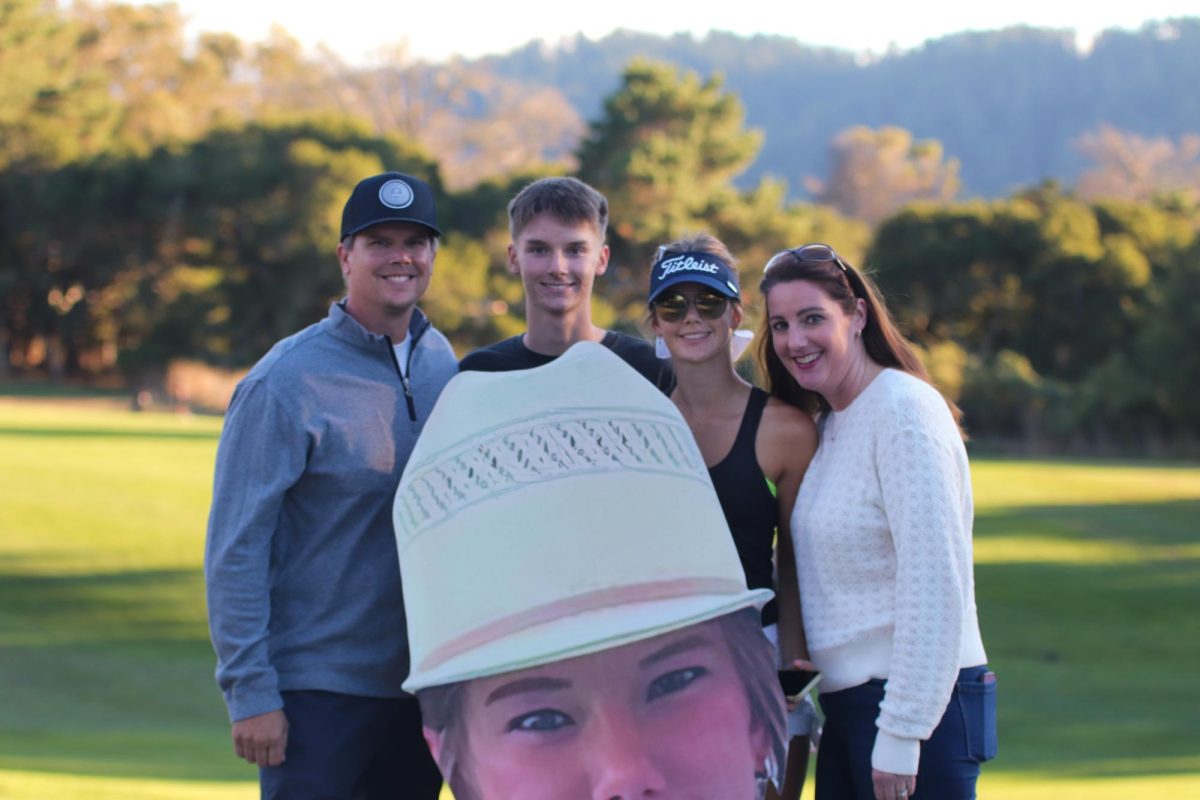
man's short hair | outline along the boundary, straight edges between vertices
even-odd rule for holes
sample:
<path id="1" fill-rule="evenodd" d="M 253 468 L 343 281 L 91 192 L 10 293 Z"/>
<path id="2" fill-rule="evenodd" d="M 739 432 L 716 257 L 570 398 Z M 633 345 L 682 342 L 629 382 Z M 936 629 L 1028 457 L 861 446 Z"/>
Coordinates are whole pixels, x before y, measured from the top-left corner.
<path id="1" fill-rule="evenodd" d="M 508 205 L 509 226 L 511 239 L 515 242 L 525 227 L 536 217 L 542 214 L 549 214 L 561 222 L 568 224 L 586 222 L 595 226 L 601 239 L 605 238 L 608 219 L 608 202 L 605 196 L 589 185 L 573 177 L 553 177 L 540 179 L 528 185 L 517 194 Z"/>

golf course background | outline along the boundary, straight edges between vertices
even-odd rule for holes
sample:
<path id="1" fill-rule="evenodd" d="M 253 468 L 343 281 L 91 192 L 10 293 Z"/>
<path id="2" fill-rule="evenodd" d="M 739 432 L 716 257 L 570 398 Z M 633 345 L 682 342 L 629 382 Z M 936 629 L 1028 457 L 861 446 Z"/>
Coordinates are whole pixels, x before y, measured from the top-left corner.
<path id="1" fill-rule="evenodd" d="M 221 423 L 218 418 L 127 412 L 104 403 L 0 398 L 0 798 L 256 798 L 255 770 L 232 756 L 224 708 L 212 678 L 214 660 L 207 636 L 201 561 L 213 459 Z M 1111 462 L 999 460 L 973 457 L 977 512 L 975 539 L 977 593 L 985 642 L 1000 683 L 1000 757 L 985 768 L 980 797 L 1021 800 L 1200 797 L 1200 719 L 1196 678 L 1200 664 L 1200 465 Z"/>

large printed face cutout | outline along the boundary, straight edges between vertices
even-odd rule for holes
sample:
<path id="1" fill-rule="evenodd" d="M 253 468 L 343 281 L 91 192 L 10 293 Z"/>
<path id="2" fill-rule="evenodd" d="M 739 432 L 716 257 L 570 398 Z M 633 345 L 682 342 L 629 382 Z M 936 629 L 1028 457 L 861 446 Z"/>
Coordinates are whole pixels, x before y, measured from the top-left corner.
<path id="1" fill-rule="evenodd" d="M 420 693 L 426 723 L 442 724 L 442 730 L 427 729 L 427 738 L 458 800 L 557 800 L 561 798 L 602 798 L 681 797 L 718 800 L 750 800 L 761 796 L 773 751 L 773 733 L 783 714 L 768 645 L 752 613 L 722 618 L 605 651 Z"/>
<path id="2" fill-rule="evenodd" d="M 783 754 L 786 715 L 772 648 L 762 631 L 759 610 L 771 591 L 749 588 L 699 448 L 675 405 L 602 344 L 583 341 L 545 367 L 508 373 L 461 373 L 448 384 L 413 451 L 396 494 L 394 516 L 412 667 L 403 688 L 418 695 L 429 746 L 458 800 L 624 799 L 638 797 L 750 800 L 761 796 Z"/>

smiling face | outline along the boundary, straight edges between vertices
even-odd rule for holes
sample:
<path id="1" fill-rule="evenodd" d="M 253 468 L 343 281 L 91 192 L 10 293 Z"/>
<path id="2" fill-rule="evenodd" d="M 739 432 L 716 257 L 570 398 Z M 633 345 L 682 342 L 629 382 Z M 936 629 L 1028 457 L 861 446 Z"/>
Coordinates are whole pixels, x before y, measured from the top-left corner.
<path id="1" fill-rule="evenodd" d="M 868 363 L 868 357 L 857 335 L 866 322 L 865 302 L 860 298 L 855 299 L 852 313 L 848 313 L 814 282 L 803 280 L 781 282 L 770 288 L 766 300 L 769 327 L 775 352 L 790 374 L 802 388 L 821 394 L 834 408 L 844 408 L 857 392 L 864 366 Z"/>
<path id="2" fill-rule="evenodd" d="M 656 299 L 652 312 L 651 325 L 656 335 L 661 336 L 674 361 L 702 362 L 718 356 L 730 357 L 729 343 L 734 331 L 743 319 L 740 306 L 714 290 L 700 284 L 687 282 L 670 287 Z M 678 295 L 686 301 L 686 313 L 682 319 L 672 320 L 665 310 L 680 306 Z M 723 313 L 714 319 L 700 312 L 700 308 L 715 309 L 723 306 Z"/>
<path id="3" fill-rule="evenodd" d="M 398 329 L 402 338 L 412 311 L 429 286 L 436 252 L 434 237 L 428 228 L 415 223 L 403 222 L 386 222 L 365 229 L 338 246 L 338 257 L 347 288 L 347 309 L 351 315 L 370 331 L 395 336 Z"/>
<path id="4" fill-rule="evenodd" d="M 565 222 L 550 214 L 543 213 L 535 217 L 522 229 L 508 249 L 509 270 L 521 278 L 525 289 L 527 313 L 532 317 L 539 314 L 565 316 L 581 309 L 588 309 L 595 277 L 604 273 L 607 266 L 609 253 L 596 226 L 588 221 Z"/>
<path id="5" fill-rule="evenodd" d="M 465 731 L 462 773 L 469 787 L 450 786 L 477 800 L 556 800 L 560 798 L 613 798 L 674 797 L 719 800 L 750 800 L 757 796 L 756 773 L 762 773 L 770 746 L 768 732 L 752 718 L 746 686 L 719 626 L 712 621 L 590 655 L 466 683 L 461 716 Z M 426 732 L 436 759 L 442 754 L 440 735 Z M 773 685 L 774 673 L 767 670 L 763 679 Z"/>

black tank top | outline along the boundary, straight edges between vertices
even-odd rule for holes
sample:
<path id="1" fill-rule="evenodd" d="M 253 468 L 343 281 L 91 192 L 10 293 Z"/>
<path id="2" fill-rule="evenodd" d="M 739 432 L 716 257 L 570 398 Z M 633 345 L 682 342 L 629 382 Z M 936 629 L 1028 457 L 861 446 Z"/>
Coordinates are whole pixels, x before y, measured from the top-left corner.
<path id="1" fill-rule="evenodd" d="M 723 460 L 708 470 L 735 543 L 749 588 L 773 588 L 773 541 L 778 520 L 778 504 L 758 463 L 755 448 L 756 435 L 769 395 L 760 389 L 753 387 L 733 447 Z M 773 599 L 762 611 L 763 626 L 777 622 L 777 603 Z"/>

